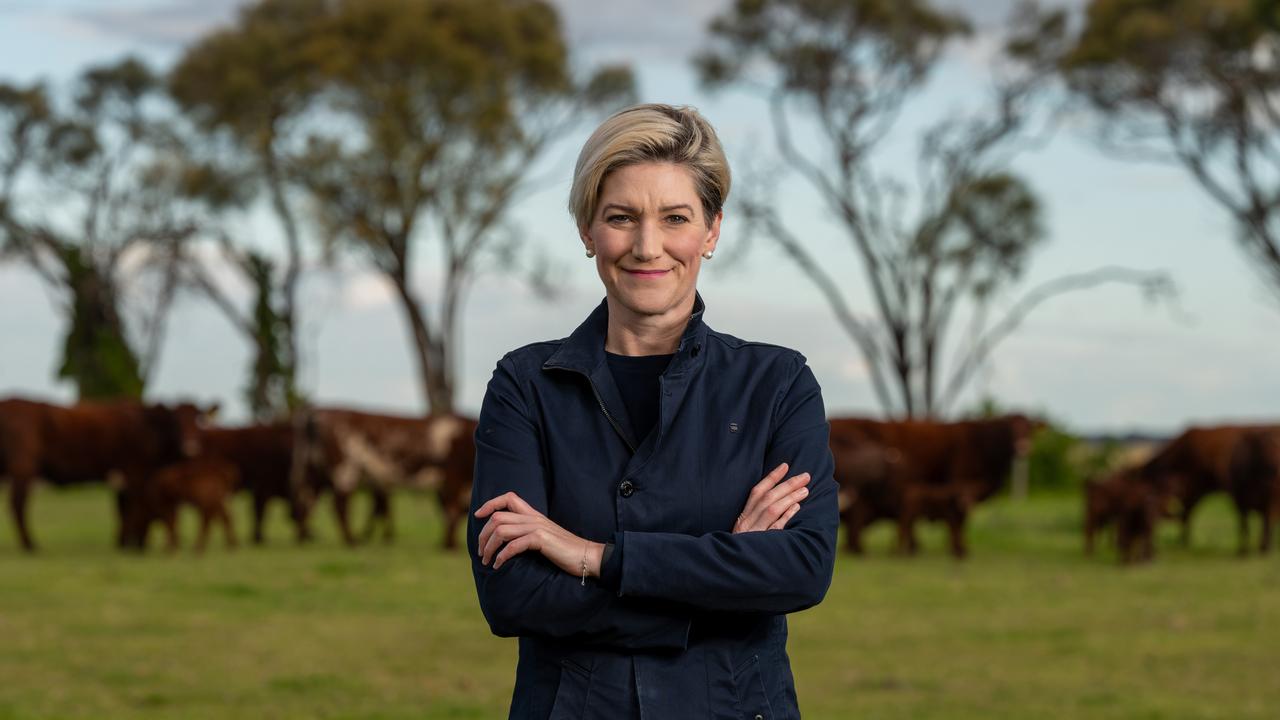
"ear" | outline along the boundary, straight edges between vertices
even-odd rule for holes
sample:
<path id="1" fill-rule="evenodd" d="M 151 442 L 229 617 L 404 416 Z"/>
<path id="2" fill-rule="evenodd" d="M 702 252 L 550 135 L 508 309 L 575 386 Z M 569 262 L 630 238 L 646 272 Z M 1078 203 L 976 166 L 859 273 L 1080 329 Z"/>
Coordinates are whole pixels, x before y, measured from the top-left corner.
<path id="1" fill-rule="evenodd" d="M 714 252 L 718 242 L 723 214 L 723 210 L 716 213 L 708 230 L 707 237 L 704 244 L 702 253 Z"/>
<path id="2" fill-rule="evenodd" d="M 580 238 L 586 250 L 590 252 L 594 252 L 596 248 L 594 243 L 589 234 L 586 227 L 580 227 L 579 232 Z"/>

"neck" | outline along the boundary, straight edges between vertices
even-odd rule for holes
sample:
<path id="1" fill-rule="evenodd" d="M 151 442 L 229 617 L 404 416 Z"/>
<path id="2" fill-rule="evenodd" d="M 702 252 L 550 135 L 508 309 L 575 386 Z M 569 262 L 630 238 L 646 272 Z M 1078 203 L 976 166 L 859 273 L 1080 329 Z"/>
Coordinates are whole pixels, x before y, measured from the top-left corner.
<path id="1" fill-rule="evenodd" d="M 609 312 L 605 350 L 615 354 L 631 356 L 674 354 L 691 315 L 694 304 L 694 296 L 692 292 L 687 299 L 669 312 L 658 315 L 645 315 L 632 312 L 611 298 L 607 298 Z"/>

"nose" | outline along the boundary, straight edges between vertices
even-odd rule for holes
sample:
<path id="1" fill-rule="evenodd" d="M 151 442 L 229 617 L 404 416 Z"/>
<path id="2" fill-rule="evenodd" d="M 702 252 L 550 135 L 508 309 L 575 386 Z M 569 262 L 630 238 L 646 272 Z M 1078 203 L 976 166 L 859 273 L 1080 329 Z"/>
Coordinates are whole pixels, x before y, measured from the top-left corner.
<path id="1" fill-rule="evenodd" d="M 661 257 L 663 250 L 661 231 L 650 222 L 641 222 L 636 232 L 633 240 L 632 255 L 637 261 L 644 262 L 650 261 Z"/>

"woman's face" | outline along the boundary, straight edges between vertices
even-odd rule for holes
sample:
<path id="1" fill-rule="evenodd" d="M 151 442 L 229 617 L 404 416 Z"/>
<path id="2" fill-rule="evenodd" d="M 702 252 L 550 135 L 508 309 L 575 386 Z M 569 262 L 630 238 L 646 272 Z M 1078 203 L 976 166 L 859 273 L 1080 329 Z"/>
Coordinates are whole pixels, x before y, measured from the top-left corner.
<path id="1" fill-rule="evenodd" d="M 612 171 L 604 180 L 596 212 L 589 227 L 582 232 L 582 239 L 587 249 L 595 252 L 598 271 L 610 300 L 633 314 L 642 316 L 687 315 L 692 304 L 702 254 L 713 251 L 718 239 L 722 212 L 708 224 L 691 175 L 684 167 L 676 164 L 653 162 L 626 166 Z"/>

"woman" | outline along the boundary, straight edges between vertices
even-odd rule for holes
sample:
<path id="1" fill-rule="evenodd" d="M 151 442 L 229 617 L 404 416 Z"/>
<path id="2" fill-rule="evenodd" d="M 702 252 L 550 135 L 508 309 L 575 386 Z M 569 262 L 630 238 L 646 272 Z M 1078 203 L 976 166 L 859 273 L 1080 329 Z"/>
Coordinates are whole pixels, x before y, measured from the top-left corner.
<path id="1" fill-rule="evenodd" d="M 476 434 L 477 456 L 468 541 L 481 608 L 495 635 L 521 639 L 510 718 L 795 718 L 800 714 L 786 650 L 786 614 L 814 606 L 827 592 L 833 569 L 838 513 L 827 426 L 818 384 L 799 352 L 743 340 L 708 329 L 695 283 L 701 263 L 715 250 L 730 179 L 717 135 L 695 109 L 643 104 L 620 112 L 605 121 L 586 142 L 575 168 L 570 204 L 589 258 L 594 257 L 607 297 L 568 338 L 525 346 L 502 357 L 487 388 Z"/>

